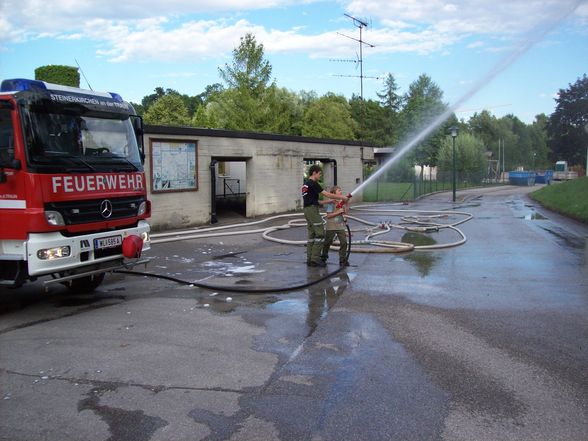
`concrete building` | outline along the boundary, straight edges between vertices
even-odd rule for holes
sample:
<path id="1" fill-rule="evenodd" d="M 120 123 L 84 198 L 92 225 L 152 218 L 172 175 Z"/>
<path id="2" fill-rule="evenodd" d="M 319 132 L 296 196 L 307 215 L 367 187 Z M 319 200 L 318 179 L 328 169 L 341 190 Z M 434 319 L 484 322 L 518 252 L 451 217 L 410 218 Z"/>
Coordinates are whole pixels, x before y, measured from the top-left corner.
<path id="1" fill-rule="evenodd" d="M 243 212 L 246 218 L 251 218 L 302 209 L 300 190 L 307 165 L 313 162 L 322 162 L 325 187 L 336 184 L 341 186 L 346 193 L 353 190 L 363 182 L 363 163 L 374 161 L 374 149 L 357 141 L 330 140 L 259 133 L 185 127 L 155 126 L 146 126 L 144 135 L 145 153 L 145 168 L 149 197 L 152 203 L 152 215 L 151 222 L 153 230 L 172 229 L 215 223 L 218 218 L 216 203 L 218 199 L 227 195 L 227 181 L 229 186 L 228 195 L 235 194 L 236 187 L 245 204 Z M 358 193 L 353 199 L 360 202 L 362 194 Z"/>

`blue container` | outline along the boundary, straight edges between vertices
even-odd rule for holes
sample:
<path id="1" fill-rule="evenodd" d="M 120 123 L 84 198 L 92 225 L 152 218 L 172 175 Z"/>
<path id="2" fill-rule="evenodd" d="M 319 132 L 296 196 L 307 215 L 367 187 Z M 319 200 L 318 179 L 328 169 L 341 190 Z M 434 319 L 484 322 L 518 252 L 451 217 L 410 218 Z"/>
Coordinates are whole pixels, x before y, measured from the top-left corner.
<path id="1" fill-rule="evenodd" d="M 553 179 L 553 170 L 545 170 L 541 171 L 536 171 L 535 183 L 548 184 L 550 184 Z"/>
<path id="2" fill-rule="evenodd" d="M 509 182 L 511 185 L 528 186 L 533 186 L 535 183 L 536 173 L 533 171 L 509 171 Z"/>

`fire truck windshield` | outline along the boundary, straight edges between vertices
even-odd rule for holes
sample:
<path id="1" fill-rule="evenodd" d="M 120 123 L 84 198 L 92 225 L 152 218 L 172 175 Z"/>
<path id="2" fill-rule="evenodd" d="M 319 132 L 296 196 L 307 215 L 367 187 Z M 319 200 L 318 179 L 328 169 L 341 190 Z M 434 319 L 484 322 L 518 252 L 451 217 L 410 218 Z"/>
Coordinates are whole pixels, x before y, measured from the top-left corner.
<path id="1" fill-rule="evenodd" d="M 66 171 L 135 171 L 142 170 L 142 166 L 136 136 L 129 118 L 117 119 L 71 114 L 52 113 L 29 111 L 27 121 L 28 155 L 29 165 L 40 172 L 54 172 L 56 168 Z"/>

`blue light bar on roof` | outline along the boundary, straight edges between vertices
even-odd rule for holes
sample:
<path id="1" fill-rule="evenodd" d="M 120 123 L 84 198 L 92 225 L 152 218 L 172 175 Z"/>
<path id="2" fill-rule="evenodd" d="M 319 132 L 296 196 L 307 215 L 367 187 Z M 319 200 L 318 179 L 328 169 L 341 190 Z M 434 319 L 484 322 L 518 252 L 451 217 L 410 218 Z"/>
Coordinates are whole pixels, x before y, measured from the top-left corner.
<path id="1" fill-rule="evenodd" d="M 124 101 L 120 95 L 116 93 L 110 92 L 109 92 L 113 99 L 117 102 L 124 102 Z"/>
<path id="2" fill-rule="evenodd" d="M 0 88 L 0 92 L 23 91 L 32 91 L 47 90 L 45 83 L 41 81 L 36 80 L 22 79 L 10 79 L 2 81 Z"/>

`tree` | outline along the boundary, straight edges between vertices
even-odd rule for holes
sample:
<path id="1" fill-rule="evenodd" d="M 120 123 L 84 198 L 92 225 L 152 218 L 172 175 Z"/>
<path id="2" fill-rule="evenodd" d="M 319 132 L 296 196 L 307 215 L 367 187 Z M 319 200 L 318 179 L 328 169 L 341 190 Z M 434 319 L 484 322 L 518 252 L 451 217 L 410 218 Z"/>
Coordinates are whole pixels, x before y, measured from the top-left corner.
<path id="1" fill-rule="evenodd" d="M 474 178 L 474 180 L 480 182 L 484 174 L 486 167 L 486 161 L 485 148 L 482 140 L 471 134 L 467 133 L 460 133 L 456 141 L 456 170 L 463 180 L 466 176 L 470 176 L 470 181 Z M 447 174 L 453 170 L 453 141 L 450 136 L 446 136 L 441 143 L 441 147 L 438 154 L 438 163 L 439 169 Z"/>
<path id="2" fill-rule="evenodd" d="M 220 124 L 215 117 L 214 113 L 207 110 L 210 104 L 212 107 L 215 103 L 209 103 L 209 105 L 204 104 L 200 105 L 196 111 L 191 121 L 191 125 L 195 127 L 208 128 L 219 128 Z"/>
<path id="3" fill-rule="evenodd" d="M 147 124 L 158 125 L 187 125 L 190 123 L 190 119 L 187 108 L 182 98 L 179 94 L 170 94 L 162 96 L 153 103 L 147 110 L 144 115 L 144 120 Z"/>
<path id="4" fill-rule="evenodd" d="M 332 139 L 340 139 L 351 140 L 355 139 L 355 134 L 357 130 L 357 124 L 353 119 L 351 115 L 351 108 L 344 96 L 329 93 L 310 104 L 304 113 L 302 129 L 302 135 L 305 136 Z"/>
<path id="5" fill-rule="evenodd" d="M 228 88 L 214 95 L 206 109 L 209 117 L 218 123 L 220 127 L 234 130 L 263 131 L 282 133 L 289 133 L 292 125 L 291 115 L 296 114 L 295 105 L 296 100 L 290 92 L 277 88 L 274 83 L 270 83 L 272 67 L 264 58 L 264 52 L 263 45 L 257 43 L 253 34 L 246 34 L 240 41 L 240 46 L 233 51 L 233 60 L 231 65 L 225 63 L 225 68 L 219 68 L 219 74 L 226 83 Z M 300 116 L 302 111 L 297 111 Z"/>
<path id="6" fill-rule="evenodd" d="M 200 94 L 196 96 L 201 104 L 206 104 L 212 100 L 223 92 L 224 88 L 221 83 L 214 83 L 214 84 L 206 86 L 205 91 Z"/>
<path id="7" fill-rule="evenodd" d="M 547 128 L 549 144 L 553 153 L 551 157 L 552 161 L 565 160 L 572 165 L 584 165 L 586 161 L 586 147 L 588 143 L 588 135 L 584 129 L 588 121 L 588 78 L 585 74 L 566 89 L 560 89 L 558 98 L 556 98 L 556 109 L 550 116 Z"/>
<path id="8" fill-rule="evenodd" d="M 386 77 L 384 84 L 384 88 L 382 92 L 377 94 L 378 98 L 380 98 L 380 102 L 383 107 L 389 109 L 389 111 L 393 113 L 397 113 L 401 111 L 402 105 L 402 97 L 397 92 L 399 88 L 393 75 L 390 72 Z"/>
<path id="9" fill-rule="evenodd" d="M 263 102 L 267 104 L 266 110 L 264 130 L 268 132 L 300 136 L 302 133 L 302 123 L 304 112 L 304 106 L 301 98 L 295 93 L 284 88 L 280 88 L 272 84 L 266 91 Z"/>
<path id="10" fill-rule="evenodd" d="M 403 109 L 403 136 L 406 137 L 414 136 L 424 129 L 446 110 L 447 106 L 443 101 L 443 93 L 437 84 L 432 81 L 432 79 L 425 74 L 421 74 L 418 79 L 409 85 L 409 90 L 404 99 L 405 105 Z M 420 165 L 422 170 L 425 165 L 436 166 L 437 151 L 439 150 L 442 141 L 446 135 L 445 131 L 446 127 L 444 126 L 431 134 L 412 151 L 410 155 L 416 165 Z"/>
<path id="11" fill-rule="evenodd" d="M 357 129 L 355 138 L 368 142 L 370 144 L 382 146 L 391 144 L 391 122 L 387 115 L 386 109 L 379 105 L 378 101 L 370 100 L 362 100 L 360 96 L 354 95 L 349 103 L 351 107 L 351 113 L 356 123 Z"/>
<path id="12" fill-rule="evenodd" d="M 544 114 L 536 115 L 535 120 L 529 128 L 531 140 L 534 147 L 535 159 L 535 168 L 540 169 L 545 169 L 550 168 L 549 158 L 548 156 L 550 152 L 547 143 L 547 131 L 548 117 Z"/>
<path id="13" fill-rule="evenodd" d="M 513 170 L 520 166 L 526 166 L 528 155 L 523 155 L 519 150 L 519 137 L 517 133 L 515 133 L 514 120 L 511 116 L 507 115 L 497 120 L 497 138 L 492 150 L 496 149 L 497 154 L 496 158 L 500 155 L 501 161 L 505 166 L 505 170 Z M 500 139 L 502 147 L 500 154 L 498 152 L 498 145 Z"/>
<path id="14" fill-rule="evenodd" d="M 497 120 L 488 110 L 483 110 L 480 114 L 476 113 L 469 119 L 468 124 L 472 133 L 482 141 L 486 150 L 493 152 L 493 156 L 498 153 L 497 141 L 499 137 L 499 129 Z"/>
<path id="15" fill-rule="evenodd" d="M 384 121 L 382 129 L 386 133 L 385 142 L 386 145 L 394 145 L 399 141 L 400 129 L 402 125 L 401 118 L 401 113 L 403 102 L 402 96 L 397 93 L 399 88 L 393 75 L 390 72 L 385 79 L 384 88 L 381 93 L 376 93 L 384 110 Z"/>
<path id="16" fill-rule="evenodd" d="M 267 86 L 271 78 L 272 67 L 267 60 L 264 60 L 264 48 L 262 44 L 257 44 L 255 37 L 248 32 L 244 37 L 241 37 L 239 47 L 233 50 L 233 58 L 232 65 L 226 64 L 224 69 L 219 68 L 219 73 L 221 77 L 227 84 L 231 88 L 249 92 L 253 97 L 258 98 Z"/>
<path id="17" fill-rule="evenodd" d="M 167 95 L 176 95 L 180 97 L 184 103 L 190 117 L 195 113 L 197 108 L 202 104 L 202 100 L 199 95 L 197 96 L 189 96 L 184 94 L 180 94 L 178 91 L 169 88 L 165 89 L 162 87 L 156 87 L 153 94 L 146 96 L 142 99 L 141 105 L 132 104 L 139 115 L 144 115 L 150 107 L 152 105 L 160 98 Z"/>

